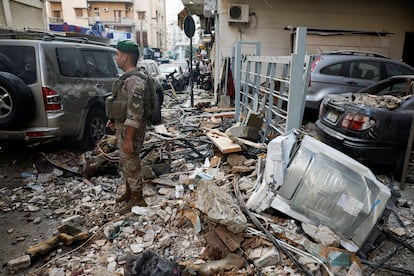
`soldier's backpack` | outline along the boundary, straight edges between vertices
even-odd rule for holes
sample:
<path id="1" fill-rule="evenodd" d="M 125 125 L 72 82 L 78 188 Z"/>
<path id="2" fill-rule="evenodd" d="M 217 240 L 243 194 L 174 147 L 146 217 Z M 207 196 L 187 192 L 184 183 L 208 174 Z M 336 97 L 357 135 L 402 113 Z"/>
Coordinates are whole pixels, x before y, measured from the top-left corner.
<path id="1" fill-rule="evenodd" d="M 127 78 L 132 75 L 136 75 L 145 80 L 146 86 L 145 91 L 143 96 L 144 112 L 144 120 L 148 123 L 154 125 L 160 124 L 161 120 L 161 106 L 158 102 L 158 98 L 155 85 L 154 80 L 151 76 L 149 76 L 147 72 L 143 70 L 132 70 L 134 71 L 129 71 L 124 74 L 120 77 L 120 81 L 122 82 Z"/>

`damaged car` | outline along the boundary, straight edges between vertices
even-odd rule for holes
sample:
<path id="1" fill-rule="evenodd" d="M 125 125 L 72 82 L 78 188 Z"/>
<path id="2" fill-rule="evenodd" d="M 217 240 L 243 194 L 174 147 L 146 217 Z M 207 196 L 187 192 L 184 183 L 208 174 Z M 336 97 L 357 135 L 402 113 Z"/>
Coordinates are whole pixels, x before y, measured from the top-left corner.
<path id="1" fill-rule="evenodd" d="M 311 72 L 308 85 L 308 89 L 306 99 L 306 106 L 309 110 L 313 110 L 317 111 L 324 97 L 328 95 L 349 92 L 356 92 L 373 84 L 379 81 L 395 75 L 409 75 L 414 74 L 414 68 L 403 62 L 391 59 L 387 57 L 374 53 L 351 50 L 339 50 L 341 51 L 323 52 L 315 56 L 310 68 Z"/>
<path id="2" fill-rule="evenodd" d="M 379 169 L 383 172 L 391 172 L 398 180 L 401 176 L 407 144 L 414 114 L 414 75 L 404 75 L 389 78 L 355 93 L 336 94 L 327 96 L 321 104 L 319 117 L 316 123 L 317 133 L 321 141 L 343 152 L 374 170 Z"/>

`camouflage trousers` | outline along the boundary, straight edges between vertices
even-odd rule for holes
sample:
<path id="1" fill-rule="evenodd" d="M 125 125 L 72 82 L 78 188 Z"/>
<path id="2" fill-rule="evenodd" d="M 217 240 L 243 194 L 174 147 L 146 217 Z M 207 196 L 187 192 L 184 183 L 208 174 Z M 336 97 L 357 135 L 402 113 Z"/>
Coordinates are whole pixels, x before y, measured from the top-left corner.
<path id="1" fill-rule="evenodd" d="M 125 135 L 126 127 L 122 125 L 116 126 L 116 132 L 117 142 L 119 150 L 119 167 L 121 176 L 126 183 L 127 187 L 133 192 L 137 191 L 142 189 L 143 179 L 141 164 L 140 153 L 144 141 L 145 133 L 145 124 L 137 130 L 134 136 L 133 141 L 134 151 L 130 154 L 124 153 L 122 149 L 122 145 L 124 141 Z"/>

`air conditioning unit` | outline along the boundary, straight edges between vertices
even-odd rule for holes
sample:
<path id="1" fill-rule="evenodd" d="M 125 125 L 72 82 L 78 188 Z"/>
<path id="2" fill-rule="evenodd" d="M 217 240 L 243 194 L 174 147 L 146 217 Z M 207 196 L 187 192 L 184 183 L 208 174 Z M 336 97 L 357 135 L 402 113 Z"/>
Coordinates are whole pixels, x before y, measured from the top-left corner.
<path id="1" fill-rule="evenodd" d="M 228 23 L 248 23 L 249 21 L 249 5 L 245 4 L 229 4 L 228 7 Z"/>
<path id="2" fill-rule="evenodd" d="M 109 8 L 106 7 L 104 8 L 103 9 L 104 12 L 109 12 Z"/>

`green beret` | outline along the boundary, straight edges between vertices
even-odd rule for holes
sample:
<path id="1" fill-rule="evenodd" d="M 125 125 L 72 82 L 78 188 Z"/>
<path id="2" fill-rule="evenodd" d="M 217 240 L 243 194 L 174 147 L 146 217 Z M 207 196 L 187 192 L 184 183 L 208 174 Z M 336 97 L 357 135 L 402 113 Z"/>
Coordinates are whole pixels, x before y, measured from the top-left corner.
<path id="1" fill-rule="evenodd" d="M 137 53 L 139 52 L 138 47 L 138 45 L 134 42 L 130 40 L 124 40 L 117 43 L 117 49 L 122 52 L 129 53 Z"/>

